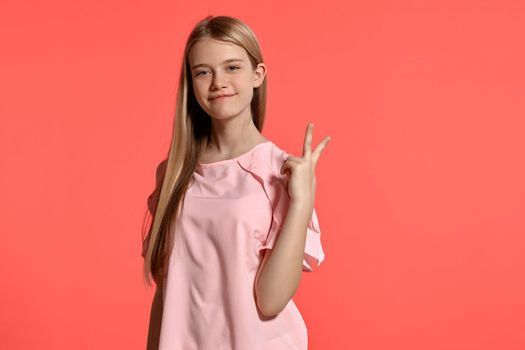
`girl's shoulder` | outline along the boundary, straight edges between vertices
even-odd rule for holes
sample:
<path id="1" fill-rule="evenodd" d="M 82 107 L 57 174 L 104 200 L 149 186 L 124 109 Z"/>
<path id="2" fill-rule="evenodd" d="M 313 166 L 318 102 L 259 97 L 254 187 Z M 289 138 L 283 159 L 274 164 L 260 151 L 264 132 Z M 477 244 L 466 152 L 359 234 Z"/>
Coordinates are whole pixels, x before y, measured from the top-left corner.
<path id="1" fill-rule="evenodd" d="M 256 147 L 252 152 L 250 157 L 246 157 L 239 159 L 239 162 L 242 167 L 257 175 L 268 183 L 274 183 L 275 180 L 279 180 L 286 184 L 287 178 L 286 174 L 281 174 L 280 170 L 284 162 L 290 154 L 280 146 L 272 141 L 269 140 L 259 147 Z"/>
<path id="2" fill-rule="evenodd" d="M 280 170 L 283 163 L 289 155 L 281 146 L 270 140 L 265 143 L 267 147 L 260 147 L 256 149 L 251 158 L 251 160 L 265 167 L 269 170 L 275 175 L 279 175 Z"/>

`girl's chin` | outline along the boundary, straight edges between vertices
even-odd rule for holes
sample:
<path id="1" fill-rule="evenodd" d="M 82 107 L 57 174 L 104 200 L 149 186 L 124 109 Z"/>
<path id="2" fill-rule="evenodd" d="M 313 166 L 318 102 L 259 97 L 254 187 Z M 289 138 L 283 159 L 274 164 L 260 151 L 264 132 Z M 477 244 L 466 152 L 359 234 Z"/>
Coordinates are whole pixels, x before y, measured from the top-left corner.
<path id="1" fill-rule="evenodd" d="M 208 114 L 214 119 L 218 119 L 223 120 L 233 118 L 242 114 L 240 110 L 228 110 L 220 111 L 214 110 L 216 111 L 210 111 Z"/>

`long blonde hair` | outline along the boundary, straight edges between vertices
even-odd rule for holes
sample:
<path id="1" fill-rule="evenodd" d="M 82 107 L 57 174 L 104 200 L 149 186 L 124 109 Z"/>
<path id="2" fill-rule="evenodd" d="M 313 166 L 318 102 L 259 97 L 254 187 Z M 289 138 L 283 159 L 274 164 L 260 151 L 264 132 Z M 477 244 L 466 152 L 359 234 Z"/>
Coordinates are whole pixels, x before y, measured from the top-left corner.
<path id="1" fill-rule="evenodd" d="M 237 18 L 226 16 L 214 16 L 210 15 L 196 24 L 189 36 L 185 46 L 181 68 L 172 136 L 169 152 L 166 159 L 160 163 L 157 169 L 157 184 L 155 189 L 148 199 L 148 207 L 142 227 L 142 236 L 144 264 L 143 276 L 146 284 L 151 286 L 151 276 L 157 285 L 161 285 L 167 272 L 167 266 L 174 242 L 174 232 L 169 227 L 175 227 L 175 222 L 182 209 L 185 194 L 202 153 L 206 148 L 211 132 L 211 118 L 199 105 L 194 95 L 188 56 L 189 50 L 195 42 L 205 38 L 210 38 L 232 43 L 244 48 L 248 54 L 253 69 L 264 60 L 256 36 L 248 26 Z M 251 104 L 251 110 L 253 121 L 258 130 L 262 131 L 265 115 L 267 78 L 259 87 L 255 88 Z"/>

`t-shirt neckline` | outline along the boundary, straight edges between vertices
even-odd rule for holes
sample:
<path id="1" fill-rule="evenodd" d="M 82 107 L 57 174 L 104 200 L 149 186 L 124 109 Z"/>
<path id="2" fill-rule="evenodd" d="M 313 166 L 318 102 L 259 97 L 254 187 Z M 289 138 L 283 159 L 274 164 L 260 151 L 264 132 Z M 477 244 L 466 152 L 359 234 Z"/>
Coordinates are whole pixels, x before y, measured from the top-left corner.
<path id="1" fill-rule="evenodd" d="M 236 161 L 242 158 L 247 156 L 253 152 L 258 148 L 263 145 L 270 144 L 272 140 L 266 140 L 266 141 L 259 143 L 254 146 L 249 150 L 242 154 L 236 157 L 228 159 L 221 160 L 209 163 L 204 163 L 198 162 L 198 167 L 203 168 L 211 167 Z"/>

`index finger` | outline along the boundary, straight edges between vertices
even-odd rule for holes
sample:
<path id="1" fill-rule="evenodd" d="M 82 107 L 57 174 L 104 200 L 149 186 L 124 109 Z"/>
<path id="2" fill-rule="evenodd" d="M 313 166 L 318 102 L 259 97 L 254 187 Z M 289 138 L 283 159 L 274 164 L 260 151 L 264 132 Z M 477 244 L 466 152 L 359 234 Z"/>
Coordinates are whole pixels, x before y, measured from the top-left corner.
<path id="1" fill-rule="evenodd" d="M 311 151 L 312 135 L 313 123 L 311 122 L 309 122 L 307 127 L 304 141 L 303 152 L 303 157 L 306 156 L 306 155 L 311 156 Z"/>

